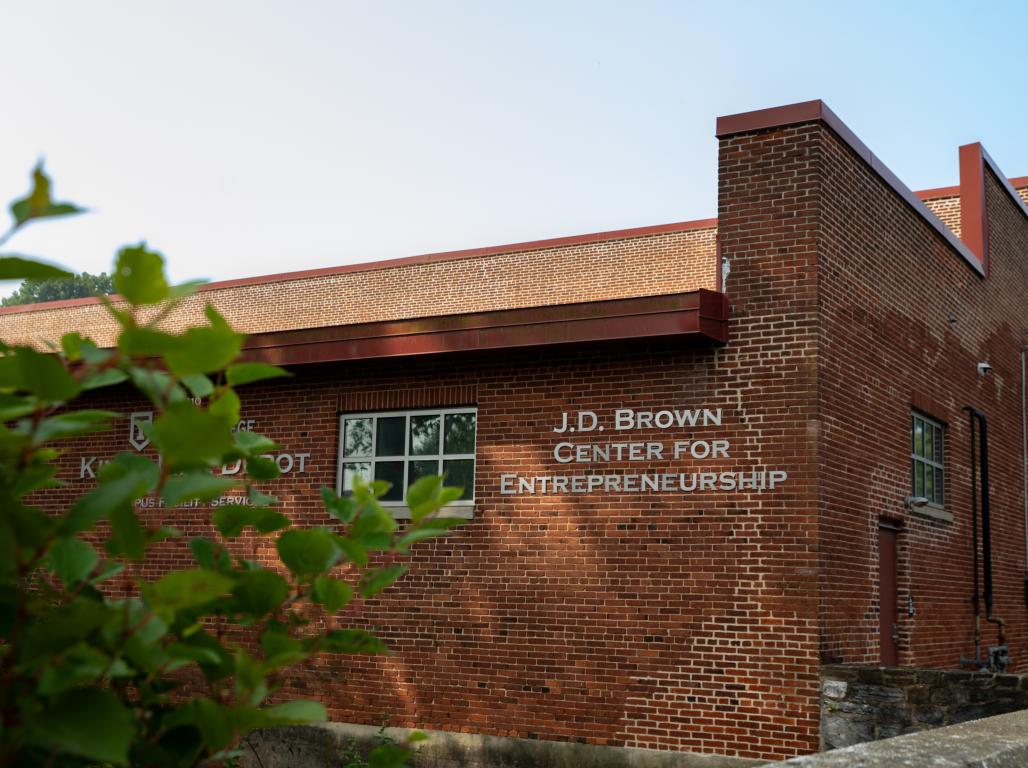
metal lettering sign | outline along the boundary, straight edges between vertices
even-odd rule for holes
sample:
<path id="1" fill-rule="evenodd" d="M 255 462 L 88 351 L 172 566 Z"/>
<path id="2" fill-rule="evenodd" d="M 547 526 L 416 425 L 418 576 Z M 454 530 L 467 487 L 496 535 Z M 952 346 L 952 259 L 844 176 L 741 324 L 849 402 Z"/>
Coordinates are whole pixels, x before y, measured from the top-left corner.
<path id="1" fill-rule="evenodd" d="M 552 458 L 567 474 L 524 476 L 513 473 L 501 473 L 499 478 L 501 495 L 545 494 L 646 493 L 738 492 L 757 493 L 775 490 L 789 479 L 786 471 L 755 464 L 718 468 L 710 463 L 731 460 L 731 442 L 723 437 L 656 440 L 633 441 L 624 433 L 639 430 L 675 431 L 722 427 L 723 415 L 721 408 L 641 410 L 618 407 L 606 423 L 594 411 L 561 412 L 558 425 L 551 430 L 562 438 L 551 450 Z M 573 473 L 574 466 L 635 462 L 642 464 L 637 472 Z M 620 434 L 612 440 L 602 440 L 600 434 L 608 430 Z M 679 471 L 669 462 L 689 464 L 688 471 Z M 572 435 L 587 435 L 588 442 L 573 442 Z M 648 472 L 645 464 L 664 463 Z"/>
<path id="2" fill-rule="evenodd" d="M 130 414 L 129 429 L 130 433 L 129 438 L 129 443 L 138 451 L 143 451 L 150 443 L 150 439 L 143 430 L 143 424 L 152 424 L 154 415 L 152 411 L 146 412 L 134 412 Z"/>

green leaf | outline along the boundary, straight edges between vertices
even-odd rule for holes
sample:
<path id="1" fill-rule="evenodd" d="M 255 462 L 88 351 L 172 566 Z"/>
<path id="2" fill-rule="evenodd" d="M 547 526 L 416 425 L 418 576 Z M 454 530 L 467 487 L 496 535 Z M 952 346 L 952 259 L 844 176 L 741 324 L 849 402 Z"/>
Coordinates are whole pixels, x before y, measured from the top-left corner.
<path id="1" fill-rule="evenodd" d="M 270 669 L 296 664 L 308 658 L 309 654 L 302 643 L 297 639 L 292 637 L 277 629 L 269 628 L 262 633 L 260 640 L 261 648 L 265 656 L 265 665 Z"/>
<path id="2" fill-rule="evenodd" d="M 81 382 L 81 386 L 83 390 L 91 390 L 115 385 L 126 381 L 129 377 L 124 371 L 117 369 L 110 368 L 102 371 L 88 374 Z"/>
<path id="3" fill-rule="evenodd" d="M 90 580 L 89 584 L 96 585 L 121 573 L 124 569 L 124 565 L 120 563 L 112 561 L 106 561 L 102 564 L 100 572 Z"/>
<path id="4" fill-rule="evenodd" d="M 185 390 L 170 376 L 162 371 L 154 371 L 133 366 L 129 371 L 129 375 L 135 386 L 147 396 L 154 404 L 163 405 L 166 396 L 173 403 L 183 403 L 187 401 Z"/>
<path id="5" fill-rule="evenodd" d="M 68 202 L 56 203 L 51 200 L 51 183 L 49 178 L 45 173 L 41 160 L 32 171 L 33 185 L 31 190 L 27 196 L 11 204 L 10 209 L 16 223 L 20 225 L 34 219 L 70 215 L 85 212 L 82 208 Z"/>
<path id="6" fill-rule="evenodd" d="M 37 445 L 53 440 L 86 435 L 110 430 L 111 426 L 110 421 L 122 415 L 111 411 L 95 410 L 82 410 L 64 413 L 44 419 L 37 426 L 34 435 L 34 440 Z"/>
<path id="7" fill-rule="evenodd" d="M 419 541 L 437 537 L 447 534 L 451 528 L 467 523 L 466 519 L 455 517 L 438 517 L 429 520 L 425 520 L 416 526 L 406 531 L 396 542 L 400 551 L 406 551 L 408 546 Z"/>
<path id="8" fill-rule="evenodd" d="M 111 691 L 93 688 L 68 690 L 36 715 L 30 726 L 30 741 L 45 751 L 57 751 L 94 761 L 122 766 L 128 764 L 129 747 L 135 735 L 134 718 Z"/>
<path id="9" fill-rule="evenodd" d="M 323 605 L 328 613 L 334 614 L 344 607 L 353 599 L 353 587 L 348 583 L 325 576 L 315 578 L 311 596 L 315 602 Z"/>
<path id="10" fill-rule="evenodd" d="M 366 566 L 369 560 L 368 549 L 361 544 L 349 538 L 341 536 L 336 536 L 336 543 L 344 553 L 347 560 L 360 567 Z"/>
<path id="11" fill-rule="evenodd" d="M 235 333 L 226 322 L 212 307 L 208 306 L 205 311 L 211 325 L 191 328 L 177 338 L 174 346 L 165 352 L 164 357 L 171 371 L 181 377 L 196 374 L 202 374 L 222 370 L 238 356 L 242 343 L 242 335 Z"/>
<path id="12" fill-rule="evenodd" d="M 381 640 L 364 630 L 348 629 L 344 630 L 334 630 L 327 633 L 322 642 L 322 649 L 327 652 L 354 654 L 372 654 L 389 653 L 389 648 Z"/>
<path id="13" fill-rule="evenodd" d="M 236 598 L 238 609 L 257 618 L 261 617 L 278 609 L 289 596 L 289 585 L 280 575 L 271 571 L 262 570 L 245 573 L 241 575 L 231 593 Z"/>
<path id="14" fill-rule="evenodd" d="M 241 406 L 239 398 L 233 390 L 225 390 L 215 399 L 209 404 L 208 412 L 221 418 L 231 425 L 237 424 L 240 419 L 240 412 Z M 232 433 L 235 435 L 240 433 Z"/>
<path id="15" fill-rule="evenodd" d="M 293 376 L 290 372 L 277 366 L 256 362 L 245 362 L 233 365 L 226 370 L 226 379 L 229 386 L 236 387 L 255 382 L 275 378 Z"/>
<path id="16" fill-rule="evenodd" d="M 99 486 L 74 502 L 71 508 L 59 525 L 58 530 L 61 535 L 70 535 L 87 529 L 119 507 L 123 507 L 144 496 L 156 486 L 161 470 L 147 457 L 124 453 L 117 456 L 101 470 Z"/>
<path id="17" fill-rule="evenodd" d="M 320 491 L 326 510 L 344 524 L 349 523 L 354 517 L 356 513 L 356 506 L 352 498 L 344 496 L 340 496 L 332 489 L 327 486 L 321 486 Z"/>
<path id="18" fill-rule="evenodd" d="M 0 422 L 6 422 L 15 420 L 33 413 L 36 409 L 38 402 L 35 397 L 0 393 Z"/>
<path id="19" fill-rule="evenodd" d="M 306 530 L 292 529 L 282 534 L 276 544 L 279 555 L 282 561 L 291 572 L 299 576 L 319 575 L 325 572 L 338 562 L 342 555 L 342 550 L 336 545 L 335 537 L 325 530 L 317 529 Z"/>
<path id="20" fill-rule="evenodd" d="M 0 259 L 0 280 L 9 280 L 26 279 L 33 280 L 56 279 L 65 279 L 74 277 L 73 273 L 51 264 L 15 255 L 2 255 Z"/>
<path id="21" fill-rule="evenodd" d="M 194 537 L 189 544 L 197 565 L 203 568 L 226 573 L 232 570 L 231 558 L 226 550 L 209 539 L 202 537 Z"/>
<path id="22" fill-rule="evenodd" d="M 59 538 L 52 544 L 48 552 L 49 565 L 67 588 L 83 580 L 92 572 L 98 560 L 97 553 L 90 544 L 78 538 Z"/>
<path id="23" fill-rule="evenodd" d="M 169 289 L 163 270 L 164 260 L 161 254 L 147 249 L 145 242 L 135 246 L 127 246 L 121 249 L 117 256 L 113 278 L 115 290 L 132 305 L 143 305 L 160 303 L 168 297 Z"/>
<path id="24" fill-rule="evenodd" d="M 235 727 L 227 707 L 220 705 L 209 699 L 203 698 L 194 701 L 195 713 L 195 722 L 200 731 L 209 750 L 213 754 L 229 746 L 232 742 Z"/>
<path id="25" fill-rule="evenodd" d="M 403 745 L 391 744 L 383 744 L 376 747 L 370 752 L 368 764 L 369 768 L 405 768 L 411 756 L 411 750 Z"/>
<path id="26" fill-rule="evenodd" d="M 120 505 L 111 510 L 109 517 L 113 531 L 106 543 L 107 550 L 113 556 L 122 555 L 132 560 L 138 561 L 143 559 L 147 542 L 146 534 L 132 506 L 128 505 Z"/>
<path id="27" fill-rule="evenodd" d="M 60 347 L 69 361 L 78 361 L 81 357 L 81 353 L 82 343 L 87 339 L 78 332 L 70 332 L 62 335 L 60 342 Z"/>
<path id="28" fill-rule="evenodd" d="M 252 526 L 261 534 L 273 532 L 289 526 L 290 522 L 286 516 L 271 509 L 259 507 L 250 507 L 242 505 L 229 504 L 217 508 L 214 512 L 212 518 L 215 526 L 224 537 L 231 538 L 239 536 L 246 526 Z"/>
<path id="29" fill-rule="evenodd" d="M 73 398 L 79 393 L 79 385 L 67 370 L 57 356 L 40 353 L 28 347 L 16 348 L 13 355 L 1 359 L 5 368 L 12 367 L 4 372 L 13 378 L 16 387 L 35 395 L 46 402 L 62 402 Z"/>
<path id="30" fill-rule="evenodd" d="M 195 398 L 205 398 L 210 396 L 214 391 L 214 386 L 210 379 L 205 375 L 201 374 L 191 374 L 193 375 L 182 376 L 181 381 Z"/>
<path id="31" fill-rule="evenodd" d="M 407 490 L 407 505 L 411 512 L 412 519 L 416 522 L 437 509 L 438 505 L 434 503 L 442 487 L 443 479 L 439 476 L 425 476 L 414 482 Z"/>
<path id="32" fill-rule="evenodd" d="M 235 449 L 245 458 L 255 456 L 275 450 L 279 447 L 275 442 L 266 437 L 254 432 L 241 430 L 234 433 Z"/>
<path id="33" fill-rule="evenodd" d="M 195 471 L 184 474 L 171 476 L 166 481 L 162 495 L 166 505 L 172 507 L 187 500 L 197 499 L 205 501 L 218 497 L 223 493 L 237 485 L 235 480 L 225 477 L 215 476 L 206 471 Z"/>
<path id="34" fill-rule="evenodd" d="M 218 653 L 211 648 L 187 645 L 182 643 L 172 643 L 165 649 L 169 658 L 182 661 L 192 661 L 203 664 L 214 665 L 220 664 L 222 660 Z"/>
<path id="35" fill-rule="evenodd" d="M 163 617 L 173 617 L 176 612 L 210 602 L 229 592 L 233 586 L 233 580 L 216 572 L 204 569 L 190 569 L 171 572 L 156 582 L 143 585 L 143 592 L 148 602 L 157 614 Z"/>
<path id="36" fill-rule="evenodd" d="M 124 676 L 131 671 L 121 660 L 113 660 L 107 655 L 85 643 L 79 643 L 61 656 L 51 660 L 43 669 L 39 682 L 39 693 L 49 696 L 77 687 L 94 682 L 102 676 Z"/>
<path id="37" fill-rule="evenodd" d="M 365 598 L 371 597 L 381 592 L 402 576 L 408 570 L 407 566 L 394 564 L 389 566 L 369 571 L 363 575 L 359 587 L 361 596 Z"/>
<path id="38" fill-rule="evenodd" d="M 327 713 L 323 705 L 318 702 L 302 700 L 296 700 L 266 708 L 262 710 L 264 727 L 286 726 L 325 722 L 327 721 Z"/>
<path id="39" fill-rule="evenodd" d="M 248 476 L 257 481 L 263 481 L 274 480 L 280 476 L 280 471 L 276 461 L 268 457 L 262 456 L 248 458 L 246 466 Z"/>
<path id="40" fill-rule="evenodd" d="M 233 444 L 231 426 L 235 423 L 215 413 L 203 410 L 186 401 L 169 405 L 165 413 L 155 421 L 150 431 L 152 441 L 161 452 L 167 465 L 171 471 L 192 467 L 217 464 Z"/>

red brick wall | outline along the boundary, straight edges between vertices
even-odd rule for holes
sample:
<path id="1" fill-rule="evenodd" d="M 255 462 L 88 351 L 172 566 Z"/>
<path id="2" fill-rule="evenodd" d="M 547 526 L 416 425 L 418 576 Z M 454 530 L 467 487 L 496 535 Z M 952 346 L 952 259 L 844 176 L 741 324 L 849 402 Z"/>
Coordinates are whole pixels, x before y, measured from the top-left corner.
<path id="1" fill-rule="evenodd" d="M 986 182 L 993 264 L 987 280 L 975 273 L 920 217 L 828 129 L 822 129 L 825 162 L 819 267 L 820 307 L 819 361 L 822 475 L 822 654 L 827 661 L 878 662 L 877 528 L 881 517 L 902 523 L 899 539 L 900 663 L 928 667 L 953 667 L 974 654 L 968 417 L 961 407 L 971 405 L 987 413 L 989 421 L 997 614 L 1009 622 L 1007 636 L 1016 669 L 1028 668 L 1028 640 L 1023 585 L 1024 549 L 1018 352 L 1028 326 L 1028 221 L 990 175 Z M 946 424 L 946 510 L 955 516 L 950 523 L 907 512 L 902 501 L 910 492 L 910 412 L 915 407 Z M 983 621 L 983 645 L 996 644 L 996 631 Z M 976 374 L 976 363 L 987 360 L 994 368 L 986 378 Z M 907 616 L 907 595 L 912 596 L 916 614 Z"/>
<path id="2" fill-rule="evenodd" d="M 993 271 L 985 281 L 826 127 L 817 122 L 723 138 L 719 158 L 719 244 L 730 266 L 731 342 L 721 349 L 660 342 L 303 367 L 293 380 L 261 384 L 243 393 L 244 416 L 291 453 L 309 453 L 305 473 L 286 476 L 274 490 L 301 525 L 328 524 L 317 497 L 320 484 L 335 485 L 339 412 L 470 404 L 479 407 L 475 518 L 449 538 L 418 546 L 412 569 L 396 589 L 347 618 L 376 628 L 397 650 L 391 657 L 327 657 L 291 678 L 285 693 L 322 698 L 334 719 L 484 733 L 776 758 L 814 750 L 817 746 L 819 660 L 877 660 L 877 524 L 882 515 L 901 521 L 901 598 L 912 592 L 918 615 L 902 621 L 902 662 L 950 667 L 970 652 L 970 557 L 964 404 L 971 403 L 991 416 L 998 613 L 1012 623 L 1008 634 L 1019 668 L 1027 663 L 1022 592 L 1017 352 L 1025 326 L 1027 227 L 992 177 L 987 180 Z M 632 441 L 717 437 L 731 440 L 730 457 L 716 462 L 662 461 L 571 467 L 555 464 L 552 453 L 561 412 L 588 409 L 607 422 L 618 408 L 722 408 L 722 427 L 630 433 Z M 786 470 L 790 479 L 774 492 L 614 493 L 509 496 L 500 494 L 500 474 L 728 470 L 755 467 Z M 912 404 L 947 422 L 947 506 L 956 520 L 943 524 L 907 514 L 909 415 Z M 76 479 L 81 455 L 109 456 L 127 448 L 128 424 L 120 431 L 69 450 L 63 474 L 73 483 L 50 498 L 66 499 L 86 486 Z M 146 511 L 149 521 L 175 524 L 189 536 L 205 530 L 210 508 Z M 163 543 L 151 575 L 182 562 L 183 542 Z M 271 561 L 273 552 L 260 539 L 243 539 L 238 553 Z M 125 412 L 144 408 L 121 392 L 95 401 Z M 973 366 L 988 359 L 994 372 L 982 380 Z"/>

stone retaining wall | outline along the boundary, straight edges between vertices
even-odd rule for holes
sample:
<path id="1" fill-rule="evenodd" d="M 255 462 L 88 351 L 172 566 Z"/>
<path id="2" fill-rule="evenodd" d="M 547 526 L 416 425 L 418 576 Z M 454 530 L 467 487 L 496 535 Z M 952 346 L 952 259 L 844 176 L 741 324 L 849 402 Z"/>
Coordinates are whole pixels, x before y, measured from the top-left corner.
<path id="1" fill-rule="evenodd" d="M 795 758 L 782 763 L 766 764 L 760 768 L 948 768 L 1024 768 L 1028 763 L 1028 712 L 1017 712 L 937 729 L 931 732 L 913 733 L 884 741 L 862 744 L 806 757 Z"/>
<path id="2" fill-rule="evenodd" d="M 917 732 L 1028 708 L 1028 675 L 1007 675 L 966 671 L 832 665 L 823 668 L 821 690 L 821 747 L 826 750 Z"/>
<path id="3" fill-rule="evenodd" d="M 429 739 L 416 745 L 410 764 L 414 768 L 744 768 L 757 765 L 760 760 L 704 754 L 515 738 L 435 731 L 428 731 Z M 393 728 L 380 729 L 370 726 L 335 723 L 321 725 L 267 729 L 250 734 L 245 743 L 240 768 L 343 768 L 353 764 L 364 765 L 368 751 L 385 741 L 402 742 L 410 734 L 409 729 Z"/>

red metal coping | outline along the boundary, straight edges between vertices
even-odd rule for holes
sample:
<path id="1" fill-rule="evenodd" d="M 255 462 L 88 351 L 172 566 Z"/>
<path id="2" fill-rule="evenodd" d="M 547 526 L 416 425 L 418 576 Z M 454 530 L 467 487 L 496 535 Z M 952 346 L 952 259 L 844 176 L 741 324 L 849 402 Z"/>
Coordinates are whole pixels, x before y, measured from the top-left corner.
<path id="1" fill-rule="evenodd" d="M 887 184 L 902 198 L 932 227 L 941 235 L 975 272 L 984 278 L 985 270 L 977 255 L 966 245 L 936 216 L 927 207 L 918 196 L 907 187 L 820 99 L 795 104 L 726 116 L 717 118 L 716 133 L 719 139 L 740 133 L 818 121 L 822 122 L 830 128 Z"/>
<path id="2" fill-rule="evenodd" d="M 961 146 L 959 151 L 960 167 L 960 200 L 961 234 L 963 240 L 979 259 L 988 275 L 990 257 L 989 218 L 987 214 L 985 182 L 986 167 L 992 172 L 1003 190 L 1011 199 L 1024 216 L 1028 219 L 1028 206 L 1015 189 L 1011 181 L 1004 177 L 995 162 L 980 143 Z"/>
<path id="3" fill-rule="evenodd" d="M 210 282 L 199 287 L 199 292 L 319 277 L 380 270 L 409 265 L 424 264 L 593 243 L 664 234 L 716 228 L 717 218 L 704 219 L 546 239 L 510 244 L 425 254 L 354 264 Z M 97 304 L 100 300 L 94 296 L 0 308 L 0 314 L 11 314 Z M 111 298 L 117 300 L 118 296 L 114 293 Z"/>
<path id="4" fill-rule="evenodd" d="M 288 365 L 536 347 L 633 339 L 674 338 L 723 344 L 728 341 L 728 302 L 724 294 L 704 289 L 685 293 L 468 314 L 253 334 L 244 343 L 244 357 L 282 365 Z"/>
<path id="5" fill-rule="evenodd" d="M 931 200 L 950 197 L 958 197 L 962 188 L 958 185 L 954 186 L 941 187 L 917 191 L 914 191 L 916 195 L 923 200 Z M 1028 188 L 1028 176 L 1012 177 L 1006 180 L 1013 190 Z M 997 175 L 1001 175 L 997 169 Z"/>

